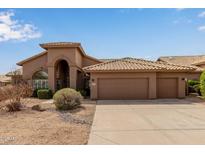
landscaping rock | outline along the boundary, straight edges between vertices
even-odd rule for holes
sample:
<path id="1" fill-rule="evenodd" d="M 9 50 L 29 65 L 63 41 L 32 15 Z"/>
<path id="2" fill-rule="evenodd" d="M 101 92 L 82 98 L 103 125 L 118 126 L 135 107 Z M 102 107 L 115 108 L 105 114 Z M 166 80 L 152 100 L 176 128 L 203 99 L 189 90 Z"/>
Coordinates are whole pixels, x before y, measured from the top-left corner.
<path id="1" fill-rule="evenodd" d="M 32 110 L 34 110 L 42 112 L 46 110 L 47 109 L 42 108 L 41 105 L 34 105 L 33 107 L 32 105 Z"/>

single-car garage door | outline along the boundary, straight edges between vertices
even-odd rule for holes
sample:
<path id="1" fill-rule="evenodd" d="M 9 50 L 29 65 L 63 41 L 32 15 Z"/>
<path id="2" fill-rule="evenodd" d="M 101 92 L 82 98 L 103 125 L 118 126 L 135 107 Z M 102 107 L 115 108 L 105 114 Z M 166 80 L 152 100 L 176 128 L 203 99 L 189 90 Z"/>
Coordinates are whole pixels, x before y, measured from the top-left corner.
<path id="1" fill-rule="evenodd" d="M 148 78 L 108 78 L 106 79 L 98 79 L 98 99 L 108 99 L 106 100 L 113 99 L 117 99 L 115 100 L 122 99 L 148 99 Z"/>
<path id="2" fill-rule="evenodd" d="M 177 98 L 178 94 L 177 96 L 178 91 L 177 88 L 178 90 L 178 85 L 177 78 L 158 78 L 157 81 L 157 97 L 160 98 Z"/>

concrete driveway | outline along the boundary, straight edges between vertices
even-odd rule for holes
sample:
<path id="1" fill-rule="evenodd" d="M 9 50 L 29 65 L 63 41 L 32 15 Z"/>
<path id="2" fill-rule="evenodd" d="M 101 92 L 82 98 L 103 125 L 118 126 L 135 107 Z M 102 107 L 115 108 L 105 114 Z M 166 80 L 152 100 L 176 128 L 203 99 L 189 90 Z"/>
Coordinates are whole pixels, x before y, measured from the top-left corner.
<path id="1" fill-rule="evenodd" d="M 98 101 L 97 103 L 96 111 L 92 128 L 88 144 L 205 144 L 205 104 L 201 100 L 194 98 L 189 98 L 185 99 L 159 100 L 137 101 Z"/>

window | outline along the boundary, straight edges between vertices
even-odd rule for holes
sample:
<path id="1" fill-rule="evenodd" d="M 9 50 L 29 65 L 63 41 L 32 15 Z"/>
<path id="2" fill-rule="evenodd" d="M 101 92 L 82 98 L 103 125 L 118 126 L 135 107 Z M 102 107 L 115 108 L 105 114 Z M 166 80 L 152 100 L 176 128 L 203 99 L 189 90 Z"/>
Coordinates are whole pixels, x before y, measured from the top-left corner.
<path id="1" fill-rule="evenodd" d="M 32 78 L 33 79 L 33 83 L 32 84 L 34 89 L 48 88 L 48 76 L 47 72 L 43 71 L 39 71 L 35 73 Z"/>

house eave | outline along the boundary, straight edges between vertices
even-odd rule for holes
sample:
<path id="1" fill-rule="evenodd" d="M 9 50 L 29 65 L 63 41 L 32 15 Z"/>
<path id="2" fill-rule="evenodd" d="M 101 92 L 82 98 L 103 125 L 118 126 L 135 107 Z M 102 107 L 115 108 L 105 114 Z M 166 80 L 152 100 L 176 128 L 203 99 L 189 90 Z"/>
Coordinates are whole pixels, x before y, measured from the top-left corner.
<path id="1" fill-rule="evenodd" d="M 118 73 L 116 72 L 123 73 L 128 73 L 126 72 L 134 73 L 147 72 L 145 73 L 154 72 L 160 72 L 164 73 L 162 72 L 169 73 L 191 73 L 196 72 L 194 73 L 198 72 L 202 72 L 201 71 L 187 70 L 158 70 L 154 69 L 152 70 L 84 70 L 85 72 L 90 73 Z"/>

